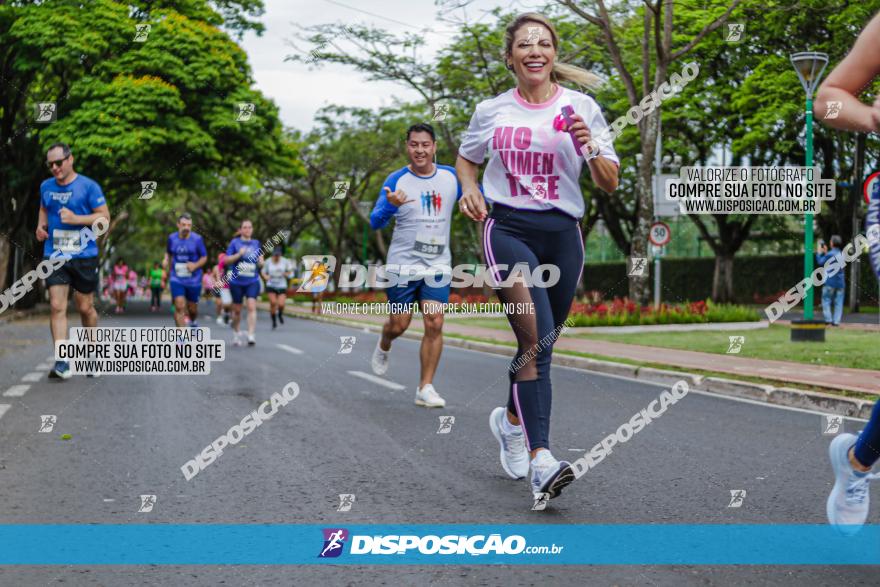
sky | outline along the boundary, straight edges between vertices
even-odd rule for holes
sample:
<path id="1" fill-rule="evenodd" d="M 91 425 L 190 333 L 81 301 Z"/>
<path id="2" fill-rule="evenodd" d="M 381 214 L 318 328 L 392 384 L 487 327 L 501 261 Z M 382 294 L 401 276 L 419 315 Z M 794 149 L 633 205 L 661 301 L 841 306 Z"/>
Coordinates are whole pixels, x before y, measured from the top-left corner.
<path id="1" fill-rule="evenodd" d="M 310 70 L 308 65 L 286 61 L 284 57 L 299 52 L 289 43 L 294 40 L 299 27 L 335 22 L 368 24 L 380 27 L 392 33 L 416 32 L 426 28 L 424 55 L 428 59 L 451 39 L 455 31 L 452 25 L 438 20 L 438 9 L 433 0 L 265 0 L 266 13 L 260 19 L 267 27 L 261 38 L 251 33 L 245 36 L 241 44 L 248 55 L 257 88 L 279 106 L 282 122 L 287 126 L 306 131 L 312 127 L 314 114 L 323 106 L 334 103 L 373 108 L 391 104 L 393 96 L 403 100 L 419 100 L 418 94 L 401 85 L 389 82 L 366 82 L 366 77 L 350 67 L 332 65 Z M 536 7 L 526 0 L 473 0 L 467 8 L 469 21 L 487 18 L 486 11 L 498 6 L 518 8 L 523 11 Z M 311 48 L 304 42 L 299 51 L 306 52 Z"/>

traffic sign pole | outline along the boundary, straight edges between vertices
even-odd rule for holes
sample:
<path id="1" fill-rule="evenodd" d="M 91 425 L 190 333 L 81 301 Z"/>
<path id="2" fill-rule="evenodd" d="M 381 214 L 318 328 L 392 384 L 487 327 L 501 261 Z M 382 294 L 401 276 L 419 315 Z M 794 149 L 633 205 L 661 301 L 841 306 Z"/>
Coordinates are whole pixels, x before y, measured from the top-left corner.
<path id="1" fill-rule="evenodd" d="M 653 254 L 654 252 L 654 306 L 659 308 L 661 297 L 661 259 L 664 248 L 671 240 L 671 228 L 664 222 L 655 221 L 652 225 L 649 231 L 649 241 L 654 247 Z"/>

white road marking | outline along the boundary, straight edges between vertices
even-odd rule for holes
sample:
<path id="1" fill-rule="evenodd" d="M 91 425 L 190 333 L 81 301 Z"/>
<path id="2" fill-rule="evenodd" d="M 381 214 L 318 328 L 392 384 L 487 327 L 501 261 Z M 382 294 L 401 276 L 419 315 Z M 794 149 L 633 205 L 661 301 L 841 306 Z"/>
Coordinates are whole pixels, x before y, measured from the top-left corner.
<path id="1" fill-rule="evenodd" d="M 37 382 L 41 380 L 46 374 L 39 372 L 31 372 L 23 376 L 21 380 L 23 382 Z"/>
<path id="2" fill-rule="evenodd" d="M 36 366 L 35 369 L 38 370 L 47 371 L 51 369 L 54 365 L 54 363 L 50 362 L 45 362 Z"/>
<path id="3" fill-rule="evenodd" d="M 103 502 L 107 503 L 111 503 L 116 501 L 114 500 L 116 499 L 107 498 L 103 499 Z"/>
<path id="4" fill-rule="evenodd" d="M 288 345 L 282 344 L 276 344 L 277 347 L 281 349 L 296 355 L 300 355 L 305 353 L 303 351 L 297 348 Z"/>
<path id="5" fill-rule="evenodd" d="M 11 406 L 12 405 L 6 404 L 0 404 L 0 418 L 8 411 Z"/>
<path id="6" fill-rule="evenodd" d="M 396 391 L 407 389 L 404 385 L 399 384 L 374 375 L 359 371 L 348 371 L 349 374 L 366 380 Z"/>
<path id="7" fill-rule="evenodd" d="M 12 386 L 6 391 L 3 394 L 3 396 L 8 397 L 20 397 L 24 395 L 30 387 L 30 385 L 17 384 Z"/>

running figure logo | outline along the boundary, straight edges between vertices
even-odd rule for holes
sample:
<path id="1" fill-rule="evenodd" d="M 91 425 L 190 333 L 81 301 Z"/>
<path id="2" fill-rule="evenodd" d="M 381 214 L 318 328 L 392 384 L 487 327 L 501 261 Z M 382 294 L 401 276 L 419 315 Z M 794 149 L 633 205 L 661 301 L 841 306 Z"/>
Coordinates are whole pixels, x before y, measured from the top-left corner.
<path id="1" fill-rule="evenodd" d="M 340 336 L 340 348 L 337 354 L 351 354 L 351 353 L 356 342 L 356 336 Z"/>
<path id="2" fill-rule="evenodd" d="M 255 105 L 252 103 L 238 103 L 238 112 L 237 116 L 236 121 L 241 122 L 246 122 L 250 120 L 255 112 Z"/>
<path id="3" fill-rule="evenodd" d="M 527 27 L 528 34 L 526 40 L 526 44 L 535 44 L 539 40 L 540 36 L 541 27 Z"/>
<path id="4" fill-rule="evenodd" d="M 635 257 L 629 257 L 630 264 L 630 268 L 628 274 L 630 276 L 643 276 L 647 267 L 647 258 Z"/>
<path id="5" fill-rule="evenodd" d="M 843 103 L 840 101 L 830 101 L 826 103 L 826 112 L 822 119 L 836 119 L 841 111 Z"/>
<path id="6" fill-rule="evenodd" d="M 727 33 L 725 41 L 732 42 L 738 42 L 741 40 L 744 30 L 744 24 L 740 23 L 730 23 L 725 25 L 727 29 Z"/>
<path id="7" fill-rule="evenodd" d="M 544 183 L 539 181 L 535 182 L 533 181 L 532 191 L 532 195 L 533 199 L 538 200 L 542 200 L 547 199 L 547 192 Z"/>
<path id="8" fill-rule="evenodd" d="M 534 493 L 534 503 L 531 509 L 534 511 L 541 511 L 545 510 L 550 498 L 550 493 Z"/>
<path id="9" fill-rule="evenodd" d="M 301 285 L 297 290 L 298 292 L 317 293 L 324 291 L 327 287 L 334 270 L 336 262 L 335 256 L 330 255 L 308 255 L 303 257 L 303 263 L 306 269 L 306 274 Z"/>
<path id="10" fill-rule="evenodd" d="M 450 433 L 455 420 L 455 416 L 439 416 L 440 424 L 436 434 L 446 434 Z"/>
<path id="11" fill-rule="evenodd" d="M 838 415 L 823 415 L 823 435 L 837 435 L 839 432 L 843 423 L 843 417 Z"/>
<path id="12" fill-rule="evenodd" d="M 429 192 L 421 192 L 421 207 L 422 213 L 434 216 L 439 216 L 442 205 L 442 196 L 433 190 Z"/>
<path id="13" fill-rule="evenodd" d="M 156 495 L 140 495 L 141 503 L 138 512 L 148 513 L 152 511 L 154 506 L 156 503 Z"/>
<path id="14" fill-rule="evenodd" d="M 48 102 L 44 103 L 38 103 L 35 107 L 35 122 L 53 122 L 56 118 L 57 108 L 55 102 Z"/>
<path id="15" fill-rule="evenodd" d="M 439 102 L 434 104 L 434 108 L 433 121 L 443 121 L 447 118 L 449 108 L 449 104 L 444 102 Z"/>
<path id="16" fill-rule="evenodd" d="M 336 511 L 343 512 L 347 512 L 351 510 L 355 501 L 355 494 L 339 494 L 340 503 Z"/>
<path id="17" fill-rule="evenodd" d="M 132 42 L 137 42 L 141 43 L 146 42 L 151 29 L 151 24 L 136 24 L 135 27 L 136 31 Z"/>
<path id="18" fill-rule="evenodd" d="M 141 194 L 138 198 L 143 200 L 152 198 L 157 188 L 157 182 L 153 181 L 141 181 Z"/>
<path id="19" fill-rule="evenodd" d="M 57 420 L 57 415 L 41 415 L 41 424 L 38 432 L 43 433 L 51 433 Z"/>
<path id="20" fill-rule="evenodd" d="M 334 181 L 334 193 L 331 199 L 344 199 L 346 196 L 349 188 L 350 182 L 346 181 Z"/>
<path id="21" fill-rule="evenodd" d="M 746 490 L 730 490 L 730 496 L 731 494 L 730 502 L 727 507 L 730 508 L 739 508 L 741 507 L 746 496 Z"/>
<path id="22" fill-rule="evenodd" d="M 323 547 L 317 558 L 331 558 L 338 557 L 342 554 L 344 544 L 349 535 L 347 529 L 338 528 L 340 529 L 323 529 L 322 531 L 324 536 Z"/>
<path id="23" fill-rule="evenodd" d="M 729 346 L 727 350 L 727 354 L 739 354 L 743 345 L 745 341 L 745 336 L 729 336 Z"/>

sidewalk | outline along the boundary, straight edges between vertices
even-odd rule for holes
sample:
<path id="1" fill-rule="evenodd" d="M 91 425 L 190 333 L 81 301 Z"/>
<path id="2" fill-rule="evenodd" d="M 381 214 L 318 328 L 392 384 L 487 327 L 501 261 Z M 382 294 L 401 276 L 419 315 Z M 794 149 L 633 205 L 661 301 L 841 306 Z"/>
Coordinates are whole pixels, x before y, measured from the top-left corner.
<path id="1" fill-rule="evenodd" d="M 880 313 L 852 313 L 844 312 L 839 328 L 845 329 L 860 330 L 880 331 Z M 793 320 L 801 320 L 803 317 L 803 311 L 796 311 L 786 312 L 777 323 L 780 324 L 789 324 Z M 819 320 L 823 320 L 822 310 L 818 308 L 814 312 L 814 319 Z"/>
<path id="2" fill-rule="evenodd" d="M 606 341 L 567 338 L 563 335 L 556 343 L 554 348 L 559 351 L 570 351 L 623 359 L 645 363 L 660 364 L 681 368 L 724 373 L 735 376 L 758 378 L 824 388 L 877 394 L 880 390 L 880 371 L 813 365 L 801 363 L 756 359 L 725 355 L 610 342 Z M 515 343 L 516 339 L 512 331 L 448 322 L 444 325 L 444 334 L 452 336 L 465 336 L 500 342 Z M 380 325 L 384 322 L 384 317 L 371 315 L 325 314 L 326 318 L 363 324 Z M 313 316 L 307 307 L 288 305 L 287 312 L 296 315 Z M 421 331 L 421 320 L 414 319 L 410 330 Z"/>

